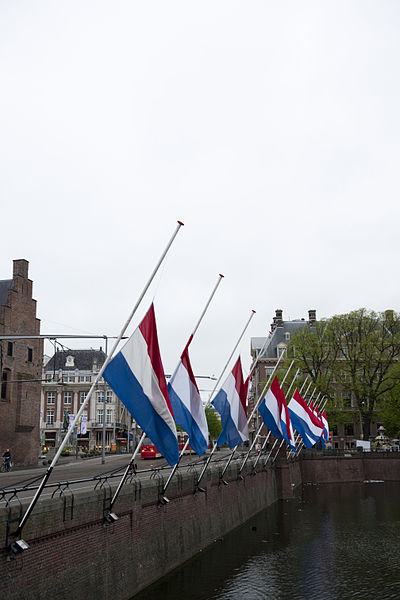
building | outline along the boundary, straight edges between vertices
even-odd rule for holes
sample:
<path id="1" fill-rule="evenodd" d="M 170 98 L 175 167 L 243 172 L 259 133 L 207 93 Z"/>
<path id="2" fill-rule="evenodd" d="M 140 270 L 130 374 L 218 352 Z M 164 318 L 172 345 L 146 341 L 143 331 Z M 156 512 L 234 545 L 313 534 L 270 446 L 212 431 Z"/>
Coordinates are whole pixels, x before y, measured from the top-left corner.
<path id="1" fill-rule="evenodd" d="M 303 318 L 289 321 L 283 320 L 283 313 L 282 309 L 277 309 L 271 327 L 268 337 L 257 337 L 251 338 L 251 354 L 254 361 L 261 351 L 255 372 L 252 394 L 249 400 L 249 414 L 262 391 L 261 385 L 268 379 L 277 363 L 279 358 L 287 347 L 293 334 L 303 327 L 312 327 L 316 321 L 316 310 L 308 310 L 308 320 Z M 334 403 L 335 409 L 341 412 L 341 422 L 336 424 L 330 423 L 332 449 L 356 449 L 356 439 L 362 439 L 362 427 L 356 412 L 357 407 L 354 399 L 344 394 L 340 388 L 336 385 Z M 258 410 L 249 429 L 251 432 L 258 428 L 259 421 Z M 378 425 L 375 420 L 371 425 L 371 435 L 375 437 Z"/>
<path id="2" fill-rule="evenodd" d="M 36 316 L 36 301 L 32 297 L 32 282 L 28 277 L 29 262 L 25 259 L 13 260 L 13 278 L 0 281 L 0 336 L 0 366 L 1 380 L 0 403 L 0 433 L 1 455 L 5 448 L 10 448 L 15 465 L 25 466 L 37 464 L 40 438 L 39 424 L 43 346 L 43 340 L 23 337 L 28 335 L 40 336 L 40 321 Z"/>
<path id="3" fill-rule="evenodd" d="M 106 357 L 101 348 L 97 350 L 69 350 L 57 351 L 46 363 L 43 370 L 43 378 L 41 402 L 41 433 L 42 445 L 48 448 L 58 447 L 68 426 L 71 415 L 76 415 L 85 399 Z M 101 378 L 82 415 L 83 433 L 77 431 L 75 441 L 71 439 L 71 447 L 76 442 L 77 448 L 88 452 L 102 447 L 103 422 L 105 418 L 106 432 L 105 446 L 107 451 L 112 450 L 126 450 L 131 429 L 131 416 L 105 381 Z M 104 393 L 106 407 L 104 412 Z"/>

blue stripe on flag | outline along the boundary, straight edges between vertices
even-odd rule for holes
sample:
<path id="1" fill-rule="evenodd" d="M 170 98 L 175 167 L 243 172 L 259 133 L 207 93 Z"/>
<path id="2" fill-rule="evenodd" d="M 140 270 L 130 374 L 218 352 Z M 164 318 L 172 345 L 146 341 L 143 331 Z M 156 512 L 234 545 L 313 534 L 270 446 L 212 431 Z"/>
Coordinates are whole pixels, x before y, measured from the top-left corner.
<path id="1" fill-rule="evenodd" d="M 262 416 L 264 423 L 272 433 L 277 439 L 282 438 L 282 434 L 279 430 L 278 426 L 271 413 L 266 406 L 265 401 L 263 401 L 260 405 L 258 409 Z"/>
<path id="2" fill-rule="evenodd" d="M 104 379 L 106 380 L 140 426 L 171 466 L 175 464 L 179 461 L 179 452 L 177 439 L 174 433 L 158 413 L 154 409 L 148 397 L 144 392 L 142 387 L 132 372 L 127 362 L 120 351 L 107 366 L 103 374 Z"/>
<path id="3" fill-rule="evenodd" d="M 290 416 L 292 425 L 298 432 L 300 434 L 307 449 L 311 448 L 319 438 L 314 435 L 311 431 L 304 420 L 299 417 L 296 413 L 289 409 Z M 314 440 L 314 443 L 312 443 L 307 436 L 308 436 Z"/>
<path id="4" fill-rule="evenodd" d="M 174 414 L 175 422 L 189 435 L 190 447 L 200 456 L 207 450 L 208 444 L 208 440 L 205 439 L 199 427 L 189 411 L 174 390 L 172 386 L 168 383 L 168 392 Z"/>
<path id="5" fill-rule="evenodd" d="M 237 428 L 231 416 L 230 408 L 231 409 L 227 394 L 223 388 L 218 393 L 212 402 L 212 403 L 217 411 L 221 416 L 222 430 L 218 438 L 217 443 L 218 447 L 227 442 L 231 450 L 232 449 L 244 441 L 243 440 L 239 433 Z"/>

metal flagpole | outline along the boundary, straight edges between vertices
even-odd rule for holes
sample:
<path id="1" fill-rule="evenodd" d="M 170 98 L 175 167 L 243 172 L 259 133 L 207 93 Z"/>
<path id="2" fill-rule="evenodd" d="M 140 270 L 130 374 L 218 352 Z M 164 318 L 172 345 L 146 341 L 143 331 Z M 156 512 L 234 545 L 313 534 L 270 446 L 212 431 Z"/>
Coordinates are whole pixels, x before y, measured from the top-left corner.
<path id="1" fill-rule="evenodd" d="M 301 452 L 304 446 L 304 442 L 302 441 L 301 440 L 300 446 L 298 451 L 298 455 Z M 322 405 L 321 410 L 324 410 L 326 405 L 328 401 L 328 399 L 326 399 L 324 404 Z M 323 399 L 324 401 L 325 396 L 323 396 L 321 400 L 321 404 L 322 403 Z"/>
<path id="2" fill-rule="evenodd" d="M 276 445 L 278 440 L 275 440 L 275 441 L 271 449 L 268 454 L 268 455 L 263 464 L 264 466 L 265 467 Z M 307 376 L 304 381 L 302 385 L 299 393 L 301 394 L 302 391 L 309 377 L 310 376 Z M 312 383 L 313 382 L 310 382 L 307 388 L 305 395 L 306 395 Z"/>
<path id="3" fill-rule="evenodd" d="M 280 450 L 282 447 L 285 441 L 283 438 L 273 458 L 272 459 L 272 464 L 276 460 Z M 316 387 L 315 387 L 311 395 L 308 405 L 310 405 L 315 392 L 316 391 Z M 278 440 L 276 440 L 272 448 L 269 456 L 267 460 L 268 461 L 276 445 Z M 291 452 L 294 456 L 296 454 L 295 453 L 291 448 L 288 454 L 287 458 L 289 458 Z M 298 435 L 294 440 L 295 446 L 298 441 L 299 437 L 299 433 Z M 308 390 L 311 384 L 311 382 L 310 382 L 305 395 L 306 396 Z"/>
<path id="4" fill-rule="evenodd" d="M 284 354 L 283 351 L 278 360 L 263 389 L 257 400 L 251 413 L 247 420 L 247 424 L 249 425 L 254 414 L 262 400 L 268 388 L 277 369 Z M 221 479 L 224 484 L 227 485 L 227 482 L 223 480 L 223 477 L 232 460 L 238 446 L 235 446 L 232 451 L 224 468 L 220 476 Z M 256 434 L 254 439 L 256 439 L 263 425 L 261 426 Z"/>
<path id="5" fill-rule="evenodd" d="M 137 447 L 129 462 L 111 501 L 110 508 L 110 514 L 117 498 L 123 485 L 131 470 L 139 448 L 143 442 L 145 435 L 144 433 Z M 219 273 L 219 278 L 213 290 L 201 315 L 195 327 L 188 340 L 186 347 L 190 344 L 204 316 L 215 293 L 224 276 Z M 167 487 L 175 472 L 182 456 L 187 447 L 189 440 L 187 440 L 186 444 L 181 452 L 178 463 L 175 464 L 161 494 L 163 496 Z M 115 521 L 115 514 L 111 518 L 111 519 Z M 106 519 L 110 520 L 109 514 Z"/>
<path id="6" fill-rule="evenodd" d="M 74 419 L 71 423 L 65 437 L 47 470 L 32 500 L 19 524 L 17 532 L 21 536 L 22 530 L 39 498 L 45 485 L 65 446 L 71 433 L 86 407 L 94 391 L 96 386 L 113 355 L 143 298 L 163 261 L 178 232 L 184 224 L 179 220 L 175 231 L 167 245 L 151 275 L 115 342 L 110 352 L 98 373 L 84 401 Z M 20 545 L 26 544 L 26 542 Z"/>
<path id="7" fill-rule="evenodd" d="M 311 396 L 308 402 L 307 401 L 307 406 L 310 406 L 312 399 L 316 389 L 316 387 L 315 387 Z M 295 444 L 296 444 L 300 441 L 301 437 L 301 436 L 298 432 L 295 439 Z M 293 453 L 293 455 L 295 454 L 292 449 L 290 449 L 287 454 L 287 458 L 290 458 Z M 316 402 L 318 402 L 319 397 L 321 394 L 321 392 L 319 392 L 317 396 Z M 306 397 L 306 393 L 304 398 L 305 399 Z M 300 394 L 301 396 L 301 391 Z"/>
<path id="8" fill-rule="evenodd" d="M 247 329 L 249 324 L 255 313 L 255 310 L 251 310 L 251 314 L 230 355 L 223 369 L 220 374 L 215 386 L 209 397 L 206 407 L 208 407 L 211 403 L 211 399 L 217 388 L 222 378 L 224 373 L 230 362 L 244 334 Z M 215 442 L 213 447 L 204 466 L 196 483 L 196 486 L 199 491 L 205 491 L 204 489 L 199 487 L 200 482 L 206 470 L 217 447 L 217 443 Z"/>
<path id="9" fill-rule="evenodd" d="M 269 431 L 264 442 L 256 459 L 256 460 L 253 465 L 252 472 L 254 473 L 260 458 L 265 447 L 268 441 L 271 434 L 271 432 Z M 287 396 L 288 396 L 297 377 L 300 371 L 298 368 L 289 387 L 287 391 Z M 273 449 L 274 448 L 272 448 L 269 454 L 270 455 Z M 282 384 L 283 386 L 283 381 Z"/>
<path id="10" fill-rule="evenodd" d="M 238 473 L 238 477 L 241 477 L 241 473 L 256 443 L 258 437 L 264 425 L 264 423 L 262 422 L 250 447 L 240 468 Z M 289 367 L 286 372 L 284 377 L 282 381 L 282 385 L 283 385 L 289 372 L 294 364 L 294 360 L 293 359 Z"/>

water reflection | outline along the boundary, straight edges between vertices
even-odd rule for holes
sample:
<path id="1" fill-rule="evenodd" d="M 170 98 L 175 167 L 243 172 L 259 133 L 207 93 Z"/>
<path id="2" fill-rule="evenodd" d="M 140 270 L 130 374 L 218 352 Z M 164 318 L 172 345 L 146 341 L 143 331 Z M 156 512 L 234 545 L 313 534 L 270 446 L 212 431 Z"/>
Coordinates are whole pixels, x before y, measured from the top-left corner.
<path id="1" fill-rule="evenodd" d="M 277 503 L 200 554 L 164 579 L 134 597 L 134 600 L 237 600 L 243 597 L 247 600 L 313 600 L 322 597 L 326 600 L 348 599 L 352 598 L 391 600 L 400 598 L 400 485 L 392 483 L 373 483 L 320 486 L 306 486 L 297 500 Z"/>

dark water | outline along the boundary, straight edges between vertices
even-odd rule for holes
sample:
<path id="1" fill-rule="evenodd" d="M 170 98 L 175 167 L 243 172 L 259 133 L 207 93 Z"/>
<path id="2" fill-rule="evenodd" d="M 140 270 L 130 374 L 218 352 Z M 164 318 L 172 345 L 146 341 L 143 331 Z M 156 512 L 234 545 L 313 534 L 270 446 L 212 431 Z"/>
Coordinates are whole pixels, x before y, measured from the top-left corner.
<path id="1" fill-rule="evenodd" d="M 134 596 L 134 600 L 258 600 L 272 599 L 293 600 L 400 599 L 400 484 L 380 483 L 306 486 L 297 500 L 277 503 L 201 553 L 182 567 L 143 592 Z"/>

